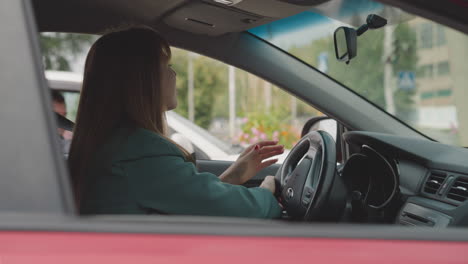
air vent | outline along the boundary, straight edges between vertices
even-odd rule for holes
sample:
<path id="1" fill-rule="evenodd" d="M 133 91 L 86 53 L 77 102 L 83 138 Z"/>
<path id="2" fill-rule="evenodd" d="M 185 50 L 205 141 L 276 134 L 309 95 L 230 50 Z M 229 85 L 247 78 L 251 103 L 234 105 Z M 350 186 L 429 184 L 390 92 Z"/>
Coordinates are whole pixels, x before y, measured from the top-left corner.
<path id="1" fill-rule="evenodd" d="M 447 194 L 447 198 L 461 202 L 463 202 L 468 199 L 468 178 L 462 178 L 460 177 L 455 180 Z"/>
<path id="2" fill-rule="evenodd" d="M 436 194 L 439 189 L 442 185 L 447 176 L 445 173 L 441 172 L 435 172 L 433 171 L 428 178 L 424 186 L 424 192 L 431 194 Z"/>

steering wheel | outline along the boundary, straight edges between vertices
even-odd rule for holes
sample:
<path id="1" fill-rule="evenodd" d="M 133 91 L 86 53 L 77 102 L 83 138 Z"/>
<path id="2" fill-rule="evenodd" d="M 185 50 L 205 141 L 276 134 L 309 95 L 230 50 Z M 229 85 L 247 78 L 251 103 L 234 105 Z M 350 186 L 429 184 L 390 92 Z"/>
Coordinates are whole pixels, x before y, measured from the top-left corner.
<path id="1" fill-rule="evenodd" d="M 301 220 L 337 220 L 343 213 L 346 202 L 346 189 L 344 184 L 336 169 L 336 145 L 331 135 L 324 131 L 312 131 L 304 136 L 293 148 L 288 155 L 275 177 L 280 186 L 279 193 L 279 198 L 283 205 L 287 213 L 288 217 Z"/>

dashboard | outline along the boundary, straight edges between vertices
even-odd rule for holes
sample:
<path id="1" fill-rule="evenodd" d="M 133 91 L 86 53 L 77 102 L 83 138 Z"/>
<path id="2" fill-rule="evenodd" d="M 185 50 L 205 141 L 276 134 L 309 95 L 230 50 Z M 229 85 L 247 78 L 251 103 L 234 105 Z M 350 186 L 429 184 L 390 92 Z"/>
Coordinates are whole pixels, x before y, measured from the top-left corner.
<path id="1" fill-rule="evenodd" d="M 409 226 L 443 227 L 454 226 L 468 226 L 468 149 L 443 144 L 424 139 L 403 137 L 385 134 L 369 132 L 352 132 L 343 133 L 344 139 L 354 151 L 345 164 L 341 172 L 342 177 L 350 192 L 347 205 L 352 208 L 349 218 L 351 222 L 392 223 Z"/>

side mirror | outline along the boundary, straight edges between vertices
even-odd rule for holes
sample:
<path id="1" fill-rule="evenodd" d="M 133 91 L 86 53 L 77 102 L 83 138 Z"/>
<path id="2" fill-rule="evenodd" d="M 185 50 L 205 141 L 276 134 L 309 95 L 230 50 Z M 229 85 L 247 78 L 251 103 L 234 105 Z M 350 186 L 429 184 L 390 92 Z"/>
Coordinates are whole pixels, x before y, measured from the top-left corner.
<path id="1" fill-rule="evenodd" d="M 308 120 L 303 127 L 301 135 L 301 137 L 313 131 L 323 131 L 327 132 L 332 136 L 336 143 L 336 141 L 338 130 L 337 121 L 329 117 L 325 116 L 321 116 L 317 117 L 314 117 Z"/>
<path id="2" fill-rule="evenodd" d="M 337 60 L 346 62 L 349 65 L 349 61 L 357 55 L 357 34 L 356 30 L 351 28 L 345 27 L 340 27 L 335 30 L 334 34 L 334 38 L 335 52 Z"/>

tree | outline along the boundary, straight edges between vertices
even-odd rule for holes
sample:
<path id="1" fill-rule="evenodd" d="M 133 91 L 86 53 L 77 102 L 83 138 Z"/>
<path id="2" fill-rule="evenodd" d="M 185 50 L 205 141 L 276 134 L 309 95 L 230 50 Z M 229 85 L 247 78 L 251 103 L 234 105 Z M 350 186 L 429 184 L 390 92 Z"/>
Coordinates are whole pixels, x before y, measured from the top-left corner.
<path id="1" fill-rule="evenodd" d="M 396 75 L 401 71 L 411 71 L 416 72 L 418 71 L 417 66 L 418 59 L 417 52 L 417 42 L 416 33 L 406 24 L 399 24 L 395 29 L 394 53 L 393 64 L 393 70 Z M 397 111 L 396 115 L 404 119 L 411 118 L 412 107 L 414 103 L 413 99 L 415 94 L 415 90 L 411 91 L 397 90 L 394 95 L 395 96 L 396 110 Z"/>
<path id="2" fill-rule="evenodd" d="M 199 56 L 193 59 L 194 67 L 194 90 L 195 112 L 195 123 L 204 128 L 208 128 L 212 120 L 216 116 L 227 116 L 227 67 L 222 63 L 212 59 L 203 56 Z M 172 63 L 175 71 L 177 72 L 177 78 L 178 106 L 175 111 L 183 116 L 188 117 L 188 103 L 187 99 L 188 93 L 188 77 L 187 72 L 189 52 L 178 49 L 173 49 Z"/>
<path id="3" fill-rule="evenodd" d="M 71 33 L 40 33 L 40 44 L 43 56 L 44 66 L 46 70 L 50 70 L 71 71 L 71 61 L 76 57 L 84 52 L 96 40 L 96 36 L 92 35 Z"/>
<path id="4" fill-rule="evenodd" d="M 384 30 L 370 30 L 358 38 L 357 55 L 348 65 L 335 59 L 335 54 L 333 40 L 331 36 L 316 40 L 307 45 L 299 47 L 292 47 L 289 52 L 313 66 L 318 68 L 318 63 L 317 59 L 320 53 L 325 52 L 329 53 L 328 70 L 327 74 L 372 102 L 385 109 L 385 102 L 383 80 L 384 72 L 383 44 L 384 34 Z M 396 74 L 400 71 L 416 71 L 417 64 L 416 41 L 415 33 L 407 24 L 403 23 L 396 26 L 394 34 L 396 40 L 393 47 L 394 51 L 393 55 L 390 59 L 393 66 L 394 73 Z M 414 91 L 404 91 L 395 89 L 395 91 L 397 115 L 410 111 L 413 105 L 413 101 Z"/>

